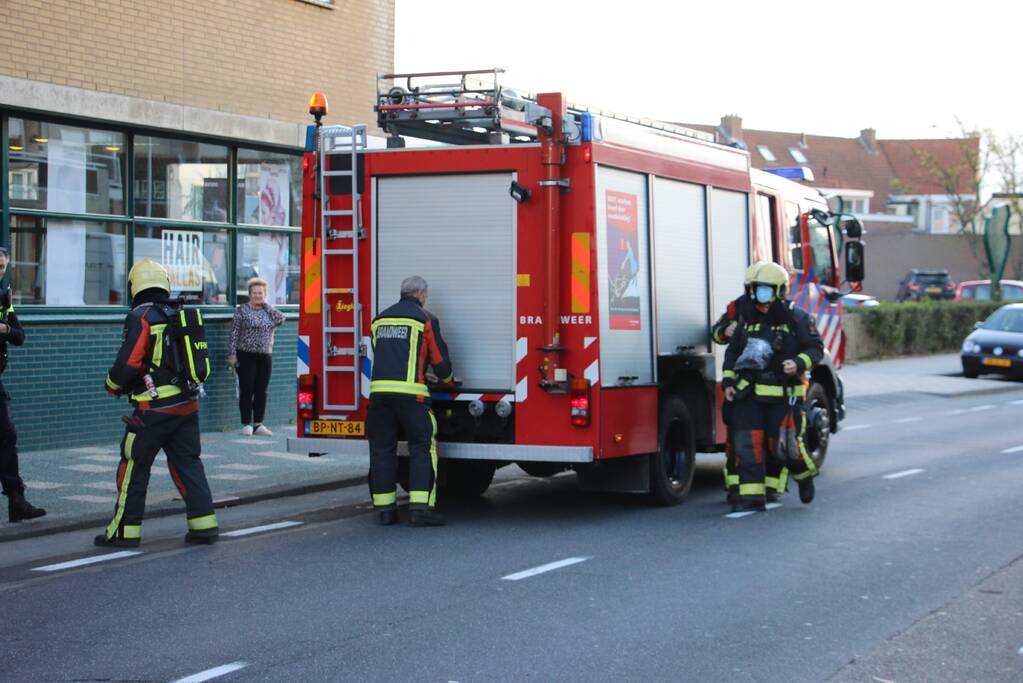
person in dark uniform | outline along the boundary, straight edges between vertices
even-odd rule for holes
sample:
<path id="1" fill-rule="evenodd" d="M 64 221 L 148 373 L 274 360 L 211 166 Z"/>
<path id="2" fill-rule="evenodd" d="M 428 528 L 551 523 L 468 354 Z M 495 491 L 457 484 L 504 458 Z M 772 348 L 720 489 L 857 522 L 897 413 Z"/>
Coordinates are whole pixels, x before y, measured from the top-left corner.
<path id="1" fill-rule="evenodd" d="M 97 546 L 137 547 L 140 543 L 142 521 L 151 467 L 158 452 L 164 450 L 171 476 L 186 506 L 187 526 L 186 543 L 210 544 L 217 540 L 219 531 L 211 494 L 200 457 L 201 449 L 197 398 L 175 381 L 182 369 L 173 367 L 175 354 L 171 353 L 171 341 L 166 334 L 169 318 L 157 304 L 169 303 L 170 285 L 169 276 L 163 265 L 150 259 L 144 259 L 133 266 L 128 277 L 133 307 L 125 321 L 122 345 L 106 379 L 106 391 L 115 396 L 128 395 L 135 408 L 131 416 L 123 418 L 127 426 L 121 445 L 121 459 L 117 472 L 117 497 L 114 517 L 104 532 L 93 539 Z"/>
<path id="2" fill-rule="evenodd" d="M 46 511 L 30 504 L 25 497 L 25 486 L 20 476 L 17 449 L 17 437 L 16 430 L 10 415 L 10 396 L 0 379 L 0 483 L 4 495 L 8 497 L 9 522 L 16 522 L 45 516 Z M 14 311 L 11 290 L 7 287 L 0 291 L 0 375 L 7 366 L 7 343 L 20 346 L 24 343 L 25 336 L 23 329 Z M 6 248 L 0 247 L 0 281 L 5 276 L 9 262 L 9 257 Z"/>
<path id="3" fill-rule="evenodd" d="M 726 400 L 733 403 L 731 425 L 738 462 L 739 495 L 734 508 L 748 510 L 765 509 L 766 477 L 780 477 L 785 466 L 798 484 L 801 502 L 808 503 L 813 500 L 816 468 L 804 446 L 805 418 L 801 408 L 806 394 L 805 376 L 824 356 L 822 341 L 811 316 L 785 299 L 790 278 L 785 269 L 775 263 L 765 263 L 758 270 L 751 285 L 753 304 L 750 317 L 733 331 L 724 360 L 724 388 Z"/>
<path id="4" fill-rule="evenodd" d="M 435 509 L 437 476 L 436 421 L 430 409 L 430 393 L 426 383 L 425 366 L 430 365 L 442 385 L 453 382 L 452 368 L 437 318 L 424 309 L 428 296 L 428 285 L 422 277 L 410 276 L 401 283 L 401 301 L 379 313 L 372 323 L 372 341 L 374 356 L 367 421 L 367 433 L 370 450 L 369 484 L 374 508 L 379 511 L 381 525 L 391 525 L 397 522 L 397 445 L 400 429 L 409 443 L 409 494 L 410 524 L 414 526 L 439 526 L 445 524 L 445 517 Z"/>

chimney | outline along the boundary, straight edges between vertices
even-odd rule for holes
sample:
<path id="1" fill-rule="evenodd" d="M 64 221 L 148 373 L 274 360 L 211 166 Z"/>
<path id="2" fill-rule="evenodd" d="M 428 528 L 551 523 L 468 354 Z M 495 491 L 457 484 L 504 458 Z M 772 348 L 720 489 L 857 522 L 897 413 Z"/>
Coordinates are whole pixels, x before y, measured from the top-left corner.
<path id="1" fill-rule="evenodd" d="M 876 131 L 872 128 L 868 128 L 860 131 L 859 140 L 870 154 L 877 154 L 876 137 Z"/>
<path id="2" fill-rule="evenodd" d="M 737 141 L 742 141 L 742 120 L 740 116 L 736 115 L 726 115 L 721 118 L 720 128 L 726 137 L 726 142 L 730 143 Z"/>

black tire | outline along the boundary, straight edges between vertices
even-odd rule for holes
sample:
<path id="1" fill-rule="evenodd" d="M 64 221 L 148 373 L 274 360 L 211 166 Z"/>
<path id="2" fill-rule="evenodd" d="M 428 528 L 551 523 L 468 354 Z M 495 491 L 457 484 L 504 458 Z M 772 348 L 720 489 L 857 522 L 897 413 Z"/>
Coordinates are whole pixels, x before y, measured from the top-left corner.
<path id="1" fill-rule="evenodd" d="M 531 476 L 541 478 L 546 478 L 567 470 L 567 466 L 561 463 L 537 462 L 528 462 L 516 462 L 517 466 Z"/>
<path id="2" fill-rule="evenodd" d="M 486 461 L 453 459 L 441 461 L 441 491 L 444 495 L 463 498 L 473 498 L 481 496 L 489 487 L 493 479 L 496 468 L 494 462 Z"/>
<path id="3" fill-rule="evenodd" d="M 695 469 L 695 431 L 691 416 L 683 400 L 676 396 L 669 396 L 662 403 L 659 416 L 659 428 L 658 451 L 648 456 L 650 467 L 650 488 L 649 495 L 652 503 L 664 506 L 678 505 L 687 497 L 692 485 Z"/>
<path id="4" fill-rule="evenodd" d="M 962 373 L 964 377 L 969 379 L 973 379 L 977 378 L 980 374 L 976 368 L 973 364 L 969 364 L 963 359 L 962 364 L 963 369 Z"/>
<path id="5" fill-rule="evenodd" d="M 819 470 L 821 468 L 826 457 L 830 440 L 831 428 L 831 399 L 825 387 L 819 383 L 813 382 L 810 386 L 804 404 L 807 423 L 806 427 L 806 446 L 811 458 Z"/>

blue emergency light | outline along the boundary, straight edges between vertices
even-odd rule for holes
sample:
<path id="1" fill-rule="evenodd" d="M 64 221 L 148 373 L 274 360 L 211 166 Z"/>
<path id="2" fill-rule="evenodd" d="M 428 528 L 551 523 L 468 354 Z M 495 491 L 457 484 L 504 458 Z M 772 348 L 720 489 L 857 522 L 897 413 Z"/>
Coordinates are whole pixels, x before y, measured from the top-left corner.
<path id="1" fill-rule="evenodd" d="M 313 124 L 309 124 L 306 129 L 305 152 L 314 152 L 316 148 L 316 142 L 317 126 Z"/>
<path id="2" fill-rule="evenodd" d="M 594 118 L 592 113 L 588 112 L 582 112 L 580 118 L 581 142 L 591 142 L 593 138 Z"/>
<path id="3" fill-rule="evenodd" d="M 761 169 L 787 179 L 799 181 L 814 182 L 815 178 L 811 168 L 803 166 L 796 167 L 781 167 Z"/>

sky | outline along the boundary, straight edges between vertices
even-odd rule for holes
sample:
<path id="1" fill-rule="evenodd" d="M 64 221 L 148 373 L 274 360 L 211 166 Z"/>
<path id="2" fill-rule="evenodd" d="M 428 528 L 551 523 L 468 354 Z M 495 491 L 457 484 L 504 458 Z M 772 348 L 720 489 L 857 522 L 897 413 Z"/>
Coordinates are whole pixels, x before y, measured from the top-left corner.
<path id="1" fill-rule="evenodd" d="M 990 129 L 1000 136 L 1023 133 L 1023 4 L 1012 0 L 989 1 L 845 0 L 704 1 L 668 0 L 593 1 L 529 0 L 502 3 L 449 0 L 396 0 L 395 35 L 395 72 L 504 67 L 503 84 L 529 92 L 561 91 L 573 102 L 612 111 L 677 122 L 716 124 L 724 114 L 739 114 L 745 128 L 854 138 L 865 128 L 874 128 L 879 138 L 938 138 L 956 135 L 963 129 Z"/>

